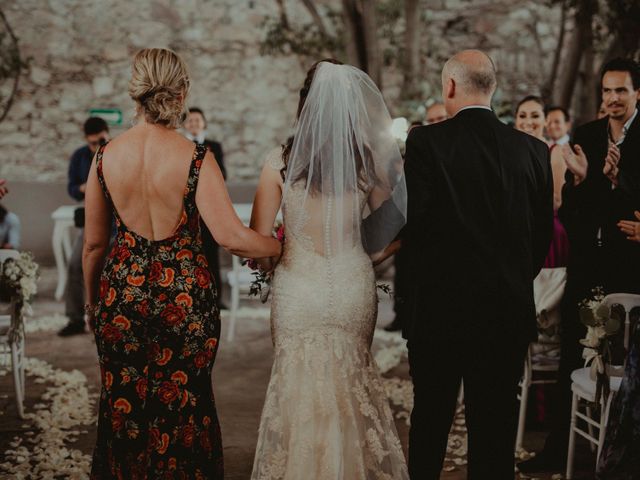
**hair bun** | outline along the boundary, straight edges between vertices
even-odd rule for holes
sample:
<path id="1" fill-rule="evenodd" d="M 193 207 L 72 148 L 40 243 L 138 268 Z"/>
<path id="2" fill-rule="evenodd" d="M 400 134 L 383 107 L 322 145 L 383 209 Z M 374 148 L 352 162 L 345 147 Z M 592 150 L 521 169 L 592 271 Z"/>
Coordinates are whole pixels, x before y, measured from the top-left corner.
<path id="1" fill-rule="evenodd" d="M 171 128 L 178 128 L 183 121 L 185 113 L 185 102 L 189 89 L 189 79 L 186 64 L 175 52 L 165 49 L 143 49 L 137 53 L 134 59 L 132 70 L 132 76 L 129 86 L 129 93 L 132 99 L 137 102 L 148 123 L 161 124 Z"/>

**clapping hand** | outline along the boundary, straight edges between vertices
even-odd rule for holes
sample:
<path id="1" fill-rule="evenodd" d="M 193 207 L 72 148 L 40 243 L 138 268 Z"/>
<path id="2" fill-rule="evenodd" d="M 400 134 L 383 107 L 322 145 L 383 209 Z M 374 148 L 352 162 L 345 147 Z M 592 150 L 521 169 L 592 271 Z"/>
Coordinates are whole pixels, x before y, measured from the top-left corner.
<path id="1" fill-rule="evenodd" d="M 640 221 L 621 220 L 617 224 L 621 231 L 627 235 L 627 239 L 636 242 L 640 242 Z M 636 219 L 640 220 L 640 212 L 635 210 L 634 214 Z"/>
<path id="2" fill-rule="evenodd" d="M 577 185 L 583 181 L 587 175 L 588 162 L 585 154 L 579 145 L 575 145 L 574 150 L 568 143 L 562 147 L 562 155 L 568 169 L 574 176 L 574 185 Z"/>
<path id="3" fill-rule="evenodd" d="M 8 190 L 6 186 L 5 187 L 6 181 L 5 179 L 0 179 L 0 199 L 2 199 L 8 192 Z"/>
<path id="4" fill-rule="evenodd" d="M 617 145 L 612 143 L 609 147 L 605 160 L 605 164 L 603 169 L 603 173 L 609 178 L 614 185 L 618 185 L 618 174 L 619 172 L 618 163 L 620 159 L 620 151 Z"/>

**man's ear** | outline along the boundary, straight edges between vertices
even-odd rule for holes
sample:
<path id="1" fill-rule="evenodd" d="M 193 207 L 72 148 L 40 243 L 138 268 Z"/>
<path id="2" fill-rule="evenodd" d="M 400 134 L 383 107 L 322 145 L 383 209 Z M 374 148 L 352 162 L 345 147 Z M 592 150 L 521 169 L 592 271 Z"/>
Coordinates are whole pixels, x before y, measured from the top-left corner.
<path id="1" fill-rule="evenodd" d="M 456 85 L 455 81 L 452 77 L 447 80 L 446 91 L 446 98 L 452 99 L 455 95 Z"/>

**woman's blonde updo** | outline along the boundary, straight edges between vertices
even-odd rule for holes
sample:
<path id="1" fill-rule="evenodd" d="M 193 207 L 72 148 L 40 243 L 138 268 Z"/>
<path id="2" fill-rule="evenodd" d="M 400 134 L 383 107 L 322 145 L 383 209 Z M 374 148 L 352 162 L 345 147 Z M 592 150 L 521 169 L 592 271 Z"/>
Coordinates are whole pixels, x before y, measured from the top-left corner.
<path id="1" fill-rule="evenodd" d="M 190 83 L 186 65 L 180 56 L 171 50 L 158 48 L 142 49 L 135 55 L 132 68 L 132 77 L 129 84 L 129 95 L 138 104 L 138 113 L 144 115 L 147 122 L 154 124 L 160 124 L 170 128 L 178 128 L 184 121 L 186 100 L 190 87 Z"/>

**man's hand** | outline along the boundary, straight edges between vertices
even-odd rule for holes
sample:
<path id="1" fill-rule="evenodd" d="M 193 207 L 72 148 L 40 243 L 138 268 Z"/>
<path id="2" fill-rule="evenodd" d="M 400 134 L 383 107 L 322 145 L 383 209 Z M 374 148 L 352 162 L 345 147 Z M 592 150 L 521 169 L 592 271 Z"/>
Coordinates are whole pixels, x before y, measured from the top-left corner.
<path id="1" fill-rule="evenodd" d="M 585 154 L 579 145 L 575 145 L 573 150 L 569 144 L 567 144 L 562 147 L 562 155 L 566 165 L 569 170 L 574 176 L 574 186 L 576 186 L 586 179 L 587 174 L 588 162 Z"/>
<path id="2" fill-rule="evenodd" d="M 617 224 L 621 231 L 627 235 L 627 239 L 631 241 L 640 242 L 640 222 L 633 221 L 627 220 L 621 220 Z M 635 210 L 634 214 L 637 219 L 640 220 L 640 212 Z"/>
<path id="3" fill-rule="evenodd" d="M 9 192 L 7 187 L 6 186 L 6 180 L 0 178 L 0 199 L 1 199 Z"/>
<path id="4" fill-rule="evenodd" d="M 618 182 L 618 178 L 619 170 L 618 165 L 620 158 L 620 151 L 617 145 L 611 144 L 609 147 L 605 160 L 605 164 L 603 170 L 603 174 L 607 176 L 613 184 L 617 186 Z"/>

